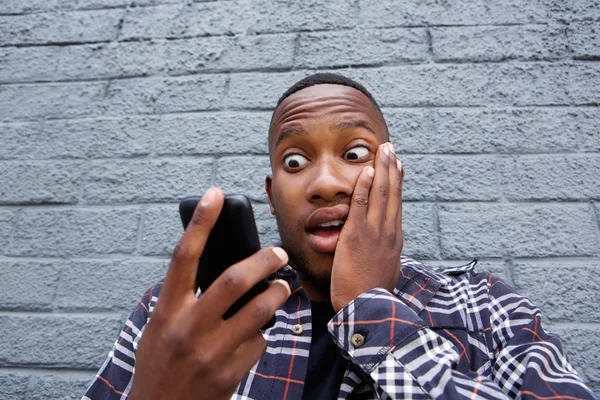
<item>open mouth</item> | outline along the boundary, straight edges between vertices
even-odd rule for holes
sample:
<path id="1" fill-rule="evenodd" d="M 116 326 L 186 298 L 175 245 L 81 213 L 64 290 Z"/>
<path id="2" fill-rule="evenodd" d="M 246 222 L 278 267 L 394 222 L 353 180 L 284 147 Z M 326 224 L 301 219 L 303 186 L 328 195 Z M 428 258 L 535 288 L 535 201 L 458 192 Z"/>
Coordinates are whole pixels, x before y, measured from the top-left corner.
<path id="1" fill-rule="evenodd" d="M 309 244 L 315 251 L 325 253 L 330 253 L 335 251 L 340 234 L 348 214 L 349 206 L 341 205 L 337 205 L 339 206 L 317 209 L 309 218 L 307 224 L 307 229 Z"/>

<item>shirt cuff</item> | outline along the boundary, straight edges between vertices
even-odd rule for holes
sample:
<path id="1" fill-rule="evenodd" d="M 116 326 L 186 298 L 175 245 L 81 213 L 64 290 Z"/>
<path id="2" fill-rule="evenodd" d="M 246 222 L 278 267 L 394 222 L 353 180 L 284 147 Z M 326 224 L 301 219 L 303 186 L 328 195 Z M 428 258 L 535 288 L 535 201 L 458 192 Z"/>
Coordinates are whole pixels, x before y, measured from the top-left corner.
<path id="1" fill-rule="evenodd" d="M 329 331 L 344 357 L 359 365 L 368 374 L 383 361 L 387 355 L 418 330 L 425 328 L 423 320 L 403 302 L 386 290 L 381 288 L 376 288 L 362 294 L 349 303 L 336 314 L 328 324 Z"/>

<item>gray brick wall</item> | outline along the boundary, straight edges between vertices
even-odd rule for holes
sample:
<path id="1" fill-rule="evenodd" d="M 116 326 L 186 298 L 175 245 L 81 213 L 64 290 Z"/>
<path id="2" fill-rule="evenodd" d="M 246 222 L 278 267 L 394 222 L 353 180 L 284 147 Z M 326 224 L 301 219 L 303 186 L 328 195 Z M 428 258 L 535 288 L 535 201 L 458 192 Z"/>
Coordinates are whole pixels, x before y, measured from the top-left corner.
<path id="1" fill-rule="evenodd" d="M 406 167 L 405 214 L 406 254 L 436 265 L 455 265 L 480 256 L 480 268 L 496 273 L 541 306 L 548 327 L 562 336 L 573 363 L 591 386 L 600 392 L 600 364 L 597 357 L 600 333 L 600 89 L 600 2 L 596 0 L 457 0 L 453 1 L 389 0 L 218 0 L 4 0 L 0 2 L 0 330 L 0 399 L 62 399 L 79 397 L 111 347 L 122 322 L 143 291 L 164 274 L 172 247 L 181 232 L 176 206 L 180 197 L 200 193 L 211 184 L 252 197 L 263 245 L 277 241 L 277 231 L 266 202 L 263 179 L 269 168 L 266 141 L 267 126 L 274 101 L 293 81 L 315 70 L 338 70 L 363 82 L 379 99 Z"/>

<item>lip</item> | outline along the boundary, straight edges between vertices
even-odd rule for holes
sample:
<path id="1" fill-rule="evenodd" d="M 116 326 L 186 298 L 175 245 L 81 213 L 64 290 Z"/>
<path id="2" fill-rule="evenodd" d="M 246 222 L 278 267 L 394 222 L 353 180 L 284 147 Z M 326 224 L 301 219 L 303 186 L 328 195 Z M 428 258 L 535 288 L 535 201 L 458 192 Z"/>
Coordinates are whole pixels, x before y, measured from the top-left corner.
<path id="1" fill-rule="evenodd" d="M 349 206 L 341 204 L 336 206 L 320 208 L 314 211 L 309 217 L 306 223 L 306 231 L 317 228 L 319 224 L 321 224 L 332 221 L 337 220 L 341 220 L 345 221 L 347 219 L 349 211 Z"/>
<path id="2" fill-rule="evenodd" d="M 320 228 L 317 225 L 336 220 L 346 220 L 349 212 L 349 207 L 345 205 L 338 205 L 333 207 L 321 208 L 312 213 L 307 221 L 306 228 L 308 236 L 308 241 L 311 248 L 320 253 L 331 253 L 335 251 L 341 230 L 342 229 Z"/>

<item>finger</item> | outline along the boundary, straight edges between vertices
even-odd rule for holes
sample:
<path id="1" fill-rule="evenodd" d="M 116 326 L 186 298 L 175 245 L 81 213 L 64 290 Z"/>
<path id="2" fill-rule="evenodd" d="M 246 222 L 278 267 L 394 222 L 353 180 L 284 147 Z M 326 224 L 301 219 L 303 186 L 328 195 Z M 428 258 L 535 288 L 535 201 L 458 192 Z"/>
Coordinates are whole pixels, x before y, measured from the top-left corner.
<path id="1" fill-rule="evenodd" d="M 201 296 L 197 305 L 199 309 L 198 314 L 205 321 L 216 321 L 221 319 L 223 315 L 240 297 L 251 289 L 256 284 L 278 270 L 287 263 L 288 257 L 284 250 L 278 247 L 273 247 L 260 250 L 248 258 L 237 263 L 226 269 L 210 286 Z"/>
<path id="2" fill-rule="evenodd" d="M 386 213 L 385 220 L 386 225 L 392 229 L 396 229 L 396 224 L 402 203 L 401 194 L 402 196 L 402 184 L 400 162 L 392 148 L 390 153 L 389 182 L 389 196 Z"/>
<path id="3" fill-rule="evenodd" d="M 390 155 L 392 147 L 390 143 L 384 143 L 379 148 L 376 155 L 375 166 L 375 175 L 369 197 L 369 206 L 367 216 L 368 221 L 378 226 L 384 222 L 389 194 L 389 175 Z"/>
<path id="4" fill-rule="evenodd" d="M 255 331 L 253 335 L 236 349 L 231 359 L 230 363 L 232 370 L 232 374 L 231 378 L 232 382 L 237 382 L 235 385 L 234 390 L 243 378 L 265 353 L 267 346 L 265 339 L 259 331 Z"/>
<path id="5" fill-rule="evenodd" d="M 348 221 L 365 221 L 366 219 L 369 197 L 369 191 L 370 191 L 375 171 L 373 167 L 369 166 L 362 170 L 357 180 L 352 196 L 352 203 L 349 210 Z"/>
<path id="6" fill-rule="evenodd" d="M 222 328 L 228 332 L 223 339 L 225 346 L 236 346 L 246 340 L 253 335 L 272 318 L 276 310 L 282 306 L 290 295 L 291 291 L 287 282 L 277 279 L 271 283 L 268 289 L 255 297 L 239 311 L 223 323 Z"/>
<path id="7" fill-rule="evenodd" d="M 224 197 L 220 189 L 212 187 L 206 191 L 196 207 L 190 223 L 174 249 L 160 298 L 163 302 L 191 294 L 195 294 L 196 288 L 196 275 L 199 260 L 210 232 L 216 221 L 223 205 Z"/>

